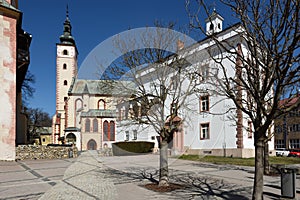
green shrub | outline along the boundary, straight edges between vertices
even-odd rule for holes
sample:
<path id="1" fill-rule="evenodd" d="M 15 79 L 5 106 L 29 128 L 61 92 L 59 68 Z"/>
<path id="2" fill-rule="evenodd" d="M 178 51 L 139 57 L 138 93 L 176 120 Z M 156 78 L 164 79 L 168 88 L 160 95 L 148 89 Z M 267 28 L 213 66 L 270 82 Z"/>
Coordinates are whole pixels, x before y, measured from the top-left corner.
<path id="1" fill-rule="evenodd" d="M 113 155 L 118 156 L 127 155 L 142 154 L 151 152 L 154 147 L 154 142 L 138 141 L 130 141 L 128 142 L 117 142 L 112 144 Z"/>

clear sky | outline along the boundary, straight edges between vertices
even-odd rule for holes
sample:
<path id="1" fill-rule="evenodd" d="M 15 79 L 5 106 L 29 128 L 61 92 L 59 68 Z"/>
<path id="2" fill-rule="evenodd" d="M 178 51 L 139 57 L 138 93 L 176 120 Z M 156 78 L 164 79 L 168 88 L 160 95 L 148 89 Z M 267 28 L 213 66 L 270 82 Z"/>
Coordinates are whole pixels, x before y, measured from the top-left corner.
<path id="1" fill-rule="evenodd" d="M 171 21 L 176 23 L 181 26 L 187 26 L 189 22 L 188 16 L 185 9 L 185 0 L 19 0 L 19 8 L 23 13 L 23 17 L 22 26 L 24 30 L 32 35 L 33 39 L 30 47 L 31 59 L 29 69 L 35 76 L 36 82 L 33 86 L 36 90 L 33 98 L 29 100 L 29 106 L 33 108 L 40 108 L 52 116 L 55 112 L 55 84 L 56 50 L 56 43 L 59 43 L 59 37 L 63 32 L 63 24 L 66 18 L 66 10 L 67 4 L 69 9 L 69 17 L 72 27 L 72 35 L 74 36 L 79 53 L 78 62 L 79 67 L 88 54 L 100 43 L 110 37 L 121 32 L 128 30 L 128 28 L 138 28 L 148 26 L 153 26 L 154 20 L 160 20 L 166 23 Z M 224 25 L 231 24 L 230 20 L 226 21 L 226 15 L 230 15 L 220 5 L 213 3 L 217 1 L 207 1 L 209 5 L 215 5 L 218 12 L 225 18 Z M 194 32 L 194 39 L 200 39 L 195 37 Z M 203 24 L 205 19 L 203 16 Z"/>

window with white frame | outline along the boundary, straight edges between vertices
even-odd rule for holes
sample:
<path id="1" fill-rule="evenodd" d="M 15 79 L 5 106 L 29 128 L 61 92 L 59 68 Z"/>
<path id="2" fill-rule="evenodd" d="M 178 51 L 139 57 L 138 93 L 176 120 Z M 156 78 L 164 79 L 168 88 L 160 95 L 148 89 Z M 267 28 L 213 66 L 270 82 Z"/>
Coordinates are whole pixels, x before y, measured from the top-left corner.
<path id="1" fill-rule="evenodd" d="M 129 141 L 129 131 L 125 131 L 125 141 Z"/>
<path id="2" fill-rule="evenodd" d="M 285 148 L 284 140 L 282 139 L 278 139 L 276 140 L 275 141 L 275 149 L 284 148 Z"/>
<path id="3" fill-rule="evenodd" d="M 291 144 L 289 145 L 291 149 L 300 148 L 300 139 L 290 139 L 290 142 L 289 143 Z"/>
<path id="4" fill-rule="evenodd" d="M 253 134 L 253 132 L 252 121 L 248 121 L 247 133 L 248 137 L 248 138 L 252 138 Z"/>
<path id="5" fill-rule="evenodd" d="M 133 130 L 133 140 L 137 140 L 137 130 Z"/>
<path id="6" fill-rule="evenodd" d="M 204 112 L 209 111 L 209 95 L 203 95 L 205 96 L 201 96 L 200 99 L 200 112 Z"/>
<path id="7" fill-rule="evenodd" d="M 172 85 L 171 89 L 173 90 L 177 90 L 178 85 L 179 87 L 180 81 L 179 75 L 174 75 L 173 77 L 172 75 L 171 82 L 171 87 Z"/>
<path id="8" fill-rule="evenodd" d="M 200 140 L 210 139 L 208 138 L 210 138 L 209 133 L 209 123 L 202 123 L 204 124 L 200 124 Z"/>
<path id="9" fill-rule="evenodd" d="M 290 132 L 296 132 L 300 131 L 300 124 L 294 124 L 290 125 L 289 130 L 290 128 Z"/>
<path id="10" fill-rule="evenodd" d="M 200 66 L 200 72 L 199 70 L 200 77 L 200 81 L 206 81 L 209 77 L 209 65 L 207 64 L 205 65 Z"/>

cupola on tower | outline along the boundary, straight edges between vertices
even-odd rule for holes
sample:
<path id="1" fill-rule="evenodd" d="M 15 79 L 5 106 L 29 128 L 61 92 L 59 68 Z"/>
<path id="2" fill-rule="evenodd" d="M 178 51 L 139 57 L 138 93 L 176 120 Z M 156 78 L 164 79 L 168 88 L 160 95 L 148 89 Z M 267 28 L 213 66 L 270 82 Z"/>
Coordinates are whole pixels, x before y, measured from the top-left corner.
<path id="1" fill-rule="evenodd" d="M 67 115 L 66 111 L 68 96 L 68 91 L 72 81 L 73 77 L 77 77 L 78 68 L 77 61 L 78 52 L 76 47 L 75 40 L 71 33 L 72 29 L 71 23 L 69 17 L 68 7 L 67 6 L 66 17 L 65 21 L 63 25 L 63 34 L 59 38 L 61 42 L 56 44 L 56 113 L 54 121 L 54 125 L 53 129 L 55 134 L 54 141 L 56 142 L 59 137 L 63 136 L 63 132 L 66 127 L 67 121 L 66 123 Z"/>
<path id="2" fill-rule="evenodd" d="M 215 9 L 214 9 L 211 15 L 205 20 L 206 24 L 206 34 L 208 35 L 212 35 L 213 33 L 217 33 L 222 31 L 222 27 L 224 18 L 217 13 Z"/>

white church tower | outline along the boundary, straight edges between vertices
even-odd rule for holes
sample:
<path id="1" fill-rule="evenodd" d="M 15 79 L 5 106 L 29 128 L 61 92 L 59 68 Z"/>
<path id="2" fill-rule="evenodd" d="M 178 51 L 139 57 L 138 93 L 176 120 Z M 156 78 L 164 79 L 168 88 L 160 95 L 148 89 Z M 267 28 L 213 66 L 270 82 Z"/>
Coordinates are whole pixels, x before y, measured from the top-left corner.
<path id="1" fill-rule="evenodd" d="M 64 29 L 63 33 L 60 37 L 60 43 L 56 43 L 56 113 L 53 119 L 53 142 L 58 144 L 59 138 L 64 137 L 64 130 L 67 125 L 67 118 L 68 112 L 67 114 L 68 91 L 73 78 L 73 77 L 77 77 L 78 66 L 77 65 L 77 59 L 78 53 L 75 42 L 74 38 L 71 33 L 72 27 L 69 18 L 68 8 L 67 7 L 66 18 L 64 25 Z"/>
<path id="2" fill-rule="evenodd" d="M 206 24 L 206 35 L 212 35 L 213 33 L 217 33 L 222 31 L 223 22 L 224 18 L 217 13 L 215 9 L 214 9 L 211 15 L 205 20 Z"/>

